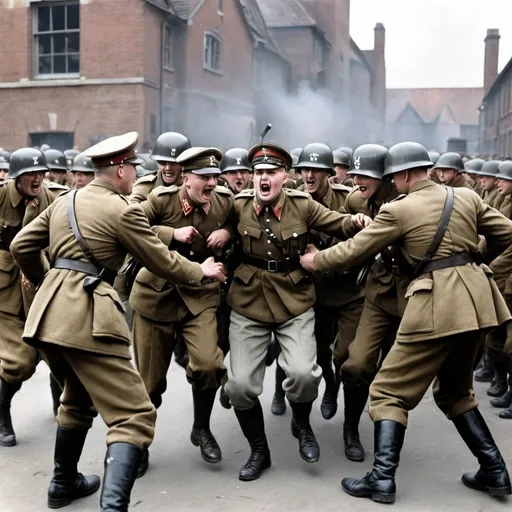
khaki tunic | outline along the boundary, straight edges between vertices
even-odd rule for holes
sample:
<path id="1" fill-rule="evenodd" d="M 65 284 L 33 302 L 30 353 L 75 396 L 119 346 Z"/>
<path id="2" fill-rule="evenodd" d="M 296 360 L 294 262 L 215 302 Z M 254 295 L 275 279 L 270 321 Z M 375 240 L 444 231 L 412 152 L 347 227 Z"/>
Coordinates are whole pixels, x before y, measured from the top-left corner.
<path id="1" fill-rule="evenodd" d="M 33 286 L 29 289 L 22 285 L 22 276 L 9 249 L 12 240 L 19 231 L 33 220 L 52 203 L 53 197 L 50 191 L 43 185 L 38 196 L 30 200 L 25 205 L 25 200 L 16 187 L 16 180 L 9 180 L 0 187 L 0 288 L 0 317 L 2 328 L 0 332 L 0 377 L 9 383 L 28 379 L 36 369 L 37 355 L 34 349 L 24 343 L 22 337 L 25 316 L 28 311 L 35 292 Z"/>
<path id="2" fill-rule="evenodd" d="M 129 199 L 131 203 L 141 203 L 146 200 L 152 190 L 161 186 L 166 187 L 170 186 L 163 181 L 160 170 L 155 174 L 147 175 L 140 178 L 135 183 Z M 182 181 L 180 176 L 172 186 L 177 186 L 181 185 Z"/>
<path id="3" fill-rule="evenodd" d="M 454 180 L 449 186 L 456 188 L 462 188 L 460 187 L 467 188 L 473 190 L 474 190 L 474 188 L 465 178 L 463 173 L 457 173 L 457 174 Z"/>
<path id="4" fill-rule="evenodd" d="M 288 273 L 272 273 L 243 262 L 235 271 L 228 297 L 228 304 L 239 314 L 261 322 L 284 322 L 303 313 L 314 305 L 316 297 L 313 282 L 309 275 L 300 267 Z M 299 254 L 304 251 L 308 240 L 308 234 L 312 229 L 340 238 L 348 238 L 359 230 L 353 223 L 350 216 L 329 210 L 312 199 L 309 194 L 291 189 L 283 189 L 280 196 L 273 205 L 263 208 L 259 215 L 264 217 L 280 242 L 289 248 L 290 257 L 298 258 Z M 238 220 L 238 231 L 241 237 L 244 254 L 262 260 L 286 259 L 274 245 L 260 223 L 256 210 L 257 205 L 254 190 L 247 190 L 235 196 L 235 213 Z"/>
<path id="5" fill-rule="evenodd" d="M 504 198 L 499 192 L 496 184 L 490 191 L 484 191 L 482 198 L 484 202 L 495 209 L 499 210 L 503 202 Z"/>

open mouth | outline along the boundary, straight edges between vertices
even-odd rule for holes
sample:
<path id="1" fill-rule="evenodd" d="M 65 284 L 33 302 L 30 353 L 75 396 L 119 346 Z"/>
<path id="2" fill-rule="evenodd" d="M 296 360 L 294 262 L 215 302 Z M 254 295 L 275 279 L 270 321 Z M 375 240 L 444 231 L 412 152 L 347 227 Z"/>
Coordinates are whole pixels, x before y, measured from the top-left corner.
<path id="1" fill-rule="evenodd" d="M 260 185 L 260 189 L 261 193 L 266 194 L 270 193 L 271 188 L 269 184 L 265 183 L 261 183 Z"/>
<path id="2" fill-rule="evenodd" d="M 203 192 L 203 196 L 207 198 L 210 198 L 212 194 L 213 190 L 213 189 L 208 188 L 210 189 L 205 189 Z"/>
<path id="3" fill-rule="evenodd" d="M 175 179 L 176 175 L 176 173 L 171 171 L 169 172 L 165 171 L 164 173 L 163 171 L 163 175 L 166 180 L 170 180 Z"/>
<path id="4" fill-rule="evenodd" d="M 313 189 L 316 187 L 316 180 L 311 178 L 307 178 L 306 181 L 306 186 L 307 188 L 312 190 Z"/>

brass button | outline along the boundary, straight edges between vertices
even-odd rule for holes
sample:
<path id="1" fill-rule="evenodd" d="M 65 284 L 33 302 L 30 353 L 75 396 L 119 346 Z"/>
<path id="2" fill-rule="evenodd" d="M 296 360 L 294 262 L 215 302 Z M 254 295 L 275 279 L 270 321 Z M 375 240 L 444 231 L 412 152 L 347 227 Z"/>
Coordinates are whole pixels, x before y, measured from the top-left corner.
<path id="1" fill-rule="evenodd" d="M 247 235 L 249 233 L 246 231 L 244 231 L 244 235 Z"/>

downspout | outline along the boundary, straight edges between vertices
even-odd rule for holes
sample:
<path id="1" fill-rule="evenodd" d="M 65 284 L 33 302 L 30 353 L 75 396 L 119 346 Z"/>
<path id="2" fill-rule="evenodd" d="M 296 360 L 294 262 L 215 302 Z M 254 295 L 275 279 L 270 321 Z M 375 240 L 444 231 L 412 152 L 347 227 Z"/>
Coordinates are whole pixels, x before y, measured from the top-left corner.
<path id="1" fill-rule="evenodd" d="M 161 27 L 161 45 L 160 43 L 161 51 L 160 73 L 159 96 L 159 134 L 163 133 L 163 89 L 164 67 L 164 57 L 165 27 L 168 21 L 168 17 L 162 18 Z"/>

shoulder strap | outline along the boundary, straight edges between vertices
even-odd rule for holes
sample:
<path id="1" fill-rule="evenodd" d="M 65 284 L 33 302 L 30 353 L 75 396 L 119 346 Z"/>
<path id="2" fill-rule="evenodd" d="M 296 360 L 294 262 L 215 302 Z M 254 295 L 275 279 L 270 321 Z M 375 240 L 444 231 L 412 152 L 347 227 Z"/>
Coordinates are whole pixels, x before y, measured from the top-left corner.
<path id="1" fill-rule="evenodd" d="M 423 258 L 414 270 L 413 277 L 416 277 L 421 274 L 424 267 L 428 264 L 439 247 L 447 229 L 453 209 L 454 203 L 454 192 L 452 187 L 446 187 L 447 195 L 437 231 L 431 244 Z"/>
<path id="2" fill-rule="evenodd" d="M 72 231 L 83 252 L 92 264 L 96 266 L 101 269 L 104 265 L 101 265 L 93 254 L 92 250 L 82 236 L 77 223 L 75 208 L 75 197 L 77 192 L 76 188 L 68 193 L 67 204 L 67 211 L 68 217 Z"/>

